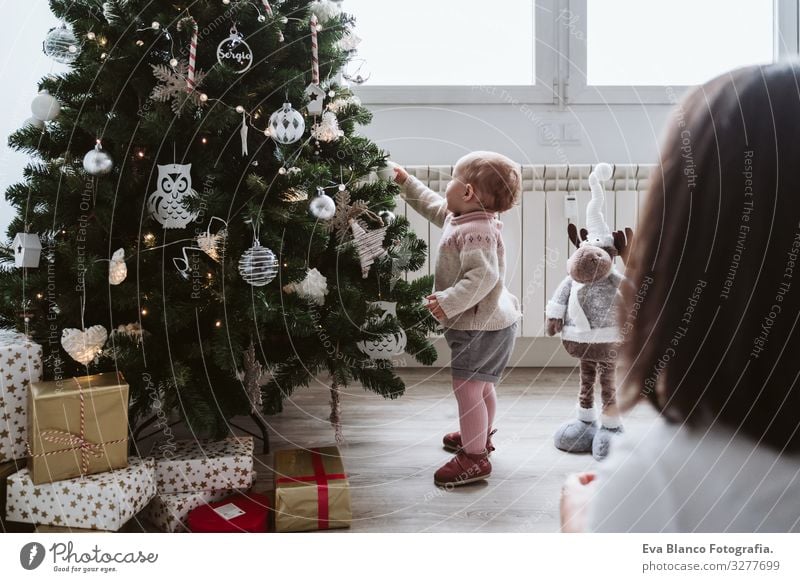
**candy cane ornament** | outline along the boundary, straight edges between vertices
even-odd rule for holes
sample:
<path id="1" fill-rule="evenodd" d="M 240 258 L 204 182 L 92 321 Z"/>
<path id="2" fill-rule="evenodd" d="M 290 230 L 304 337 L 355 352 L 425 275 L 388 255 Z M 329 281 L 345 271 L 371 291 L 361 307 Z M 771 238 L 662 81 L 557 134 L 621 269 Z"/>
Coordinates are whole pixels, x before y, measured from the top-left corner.
<path id="1" fill-rule="evenodd" d="M 319 67 L 318 44 L 318 20 L 316 15 L 311 15 L 311 36 L 312 58 L 312 83 L 319 86 L 320 80 Z"/>
<path id="2" fill-rule="evenodd" d="M 189 17 L 179 22 L 179 30 L 183 27 L 184 23 L 188 22 L 192 29 L 192 33 L 189 50 L 189 59 L 187 73 L 187 92 L 191 93 L 196 87 L 195 77 L 196 69 L 196 59 L 198 39 L 198 27 L 194 17 Z"/>
<path id="3" fill-rule="evenodd" d="M 273 11 L 268 0 L 262 0 L 262 3 L 267 16 L 272 17 L 273 15 Z"/>
<path id="4" fill-rule="evenodd" d="M 319 59 L 318 50 L 318 21 L 316 16 L 312 15 L 310 21 L 311 37 L 312 59 L 312 81 L 305 90 L 305 94 L 308 99 L 307 108 L 309 115 L 318 116 L 322 114 L 324 108 L 323 104 L 325 93 L 320 86 Z"/>

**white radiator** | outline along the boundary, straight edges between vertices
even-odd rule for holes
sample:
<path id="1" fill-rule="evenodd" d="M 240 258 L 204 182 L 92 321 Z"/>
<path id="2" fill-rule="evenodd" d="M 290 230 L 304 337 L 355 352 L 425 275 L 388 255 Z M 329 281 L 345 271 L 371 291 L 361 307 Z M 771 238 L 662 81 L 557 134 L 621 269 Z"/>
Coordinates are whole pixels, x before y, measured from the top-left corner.
<path id="1" fill-rule="evenodd" d="M 566 260 L 573 249 L 567 237 L 567 225 L 572 219 L 567 216 L 565 201 L 568 196 L 577 198 L 577 227 L 585 227 L 585 212 L 590 196 L 587 180 L 592 167 L 589 163 L 564 165 L 522 165 L 523 191 L 520 205 L 501 215 L 507 258 L 506 284 L 521 301 L 524 314 L 519 334 L 524 337 L 541 337 L 545 336 L 544 317 L 545 304 L 566 274 Z M 639 211 L 648 187 L 649 176 L 655 165 L 620 164 L 615 166 L 613 177 L 605 183 L 606 195 L 605 219 L 613 230 L 630 227 L 636 230 Z M 433 272 L 441 231 L 400 200 L 396 211 L 407 216 L 416 234 L 428 243 L 430 251 L 428 259 L 420 271 L 409 275 L 409 279 Z M 435 192 L 444 193 L 452 171 L 452 166 L 407 166 L 408 172 L 418 178 Z"/>

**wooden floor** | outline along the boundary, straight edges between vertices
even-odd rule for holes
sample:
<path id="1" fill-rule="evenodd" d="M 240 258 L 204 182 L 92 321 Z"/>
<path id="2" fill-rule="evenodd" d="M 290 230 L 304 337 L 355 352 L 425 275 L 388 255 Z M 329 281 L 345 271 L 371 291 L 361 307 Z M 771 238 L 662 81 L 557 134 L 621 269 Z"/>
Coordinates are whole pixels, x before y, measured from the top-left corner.
<path id="1" fill-rule="evenodd" d="M 498 390 L 496 450 L 492 457 L 493 473 L 489 481 L 451 490 L 438 489 L 433 483 L 433 472 L 452 456 L 440 447 L 443 433 L 458 429 L 456 405 L 450 385 L 449 370 L 410 369 L 401 373 L 407 384 L 407 394 L 395 401 L 388 401 L 353 386 L 343 397 L 343 423 L 347 441 L 341 448 L 352 490 L 353 532 L 550 532 L 558 530 L 558 499 L 563 479 L 571 472 L 590 469 L 597 465 L 590 455 L 572 455 L 556 450 L 551 441 L 554 432 L 561 423 L 574 417 L 578 380 L 577 370 L 570 368 L 518 368 L 511 371 Z M 326 386 L 322 384 L 299 391 L 280 416 L 271 420 L 272 449 L 331 445 L 334 436 L 327 420 L 329 412 Z M 259 476 L 256 491 L 271 490 L 271 456 L 259 455 L 255 462 Z M 655 414 L 642 405 L 626 419 L 627 426 L 652 422 Z"/>

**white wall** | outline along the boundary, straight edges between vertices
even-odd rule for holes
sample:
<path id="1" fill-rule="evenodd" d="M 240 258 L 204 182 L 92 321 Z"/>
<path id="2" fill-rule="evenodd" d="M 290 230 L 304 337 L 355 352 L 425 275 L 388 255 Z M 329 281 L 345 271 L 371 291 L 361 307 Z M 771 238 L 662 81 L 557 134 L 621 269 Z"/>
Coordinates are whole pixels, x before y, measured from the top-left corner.
<path id="1" fill-rule="evenodd" d="M 20 126 L 31 115 L 30 102 L 36 94 L 37 82 L 42 76 L 58 71 L 60 66 L 42 53 L 42 40 L 49 29 L 59 23 L 51 13 L 47 0 L 0 0 L 0 13 L 3 19 L 2 33 L 0 39 L 0 134 L 2 141 L 0 152 L 0 191 L 4 192 L 8 186 L 20 180 L 23 169 L 28 160 L 28 156 L 7 148 L 7 137 Z M 7 226 L 14 214 L 0 195 L 0 239 L 4 239 Z"/>

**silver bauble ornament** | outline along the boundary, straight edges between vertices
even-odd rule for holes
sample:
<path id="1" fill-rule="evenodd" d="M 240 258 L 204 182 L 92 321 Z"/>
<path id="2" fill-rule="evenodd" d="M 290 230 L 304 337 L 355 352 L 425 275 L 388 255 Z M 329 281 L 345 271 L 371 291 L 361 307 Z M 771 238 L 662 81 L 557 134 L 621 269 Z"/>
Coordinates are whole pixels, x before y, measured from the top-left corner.
<path id="1" fill-rule="evenodd" d="M 322 220 L 329 220 L 335 215 L 336 207 L 334 200 L 329 196 L 323 192 L 321 192 L 312 199 L 309 205 L 309 212 L 316 218 Z"/>
<path id="2" fill-rule="evenodd" d="M 253 246 L 244 253 L 239 261 L 239 272 L 243 279 L 252 286 L 259 287 L 267 285 L 276 277 L 278 270 L 278 261 L 273 252 L 269 249 L 261 246 L 257 239 Z"/>
<path id="3" fill-rule="evenodd" d="M 109 154 L 102 148 L 100 143 L 98 142 L 93 150 L 91 150 L 84 156 L 83 163 L 84 170 L 89 174 L 95 176 L 101 176 L 110 173 L 113 168 L 113 161 Z"/>
<path id="4" fill-rule="evenodd" d="M 60 63 L 65 64 L 70 64 L 74 62 L 81 53 L 81 47 L 74 33 L 64 25 L 52 28 L 47 34 L 43 43 L 43 51 L 47 56 Z"/>
<path id="5" fill-rule="evenodd" d="M 393 224 L 396 219 L 396 215 L 392 212 L 388 210 L 383 210 L 378 213 L 378 215 L 386 226 Z"/>
<path id="6" fill-rule="evenodd" d="M 290 103 L 284 103 L 283 107 L 272 114 L 269 120 L 269 124 L 268 131 L 273 140 L 284 145 L 293 143 L 301 139 L 305 130 L 305 121 L 302 114 L 295 110 Z"/>
<path id="7" fill-rule="evenodd" d="M 46 91 L 41 91 L 33 100 L 31 104 L 31 110 L 34 117 L 42 121 L 52 121 L 60 114 L 61 106 L 57 99 L 52 96 Z"/>

